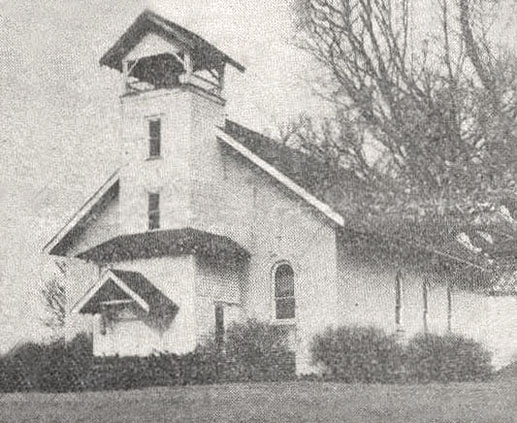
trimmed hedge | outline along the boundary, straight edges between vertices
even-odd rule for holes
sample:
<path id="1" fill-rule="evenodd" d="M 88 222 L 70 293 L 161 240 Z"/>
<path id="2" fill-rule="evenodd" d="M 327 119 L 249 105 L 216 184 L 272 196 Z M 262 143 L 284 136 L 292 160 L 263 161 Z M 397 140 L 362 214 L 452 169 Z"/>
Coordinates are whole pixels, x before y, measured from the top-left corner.
<path id="1" fill-rule="evenodd" d="M 244 324 L 234 325 L 228 330 L 224 346 L 217 348 L 214 339 L 186 355 L 164 354 L 142 357 L 93 357 L 91 338 L 83 333 L 69 342 L 57 341 L 47 345 L 28 343 L 0 359 L 0 392 L 40 391 L 45 392 L 68 392 L 88 390 L 122 390 L 137 389 L 155 386 L 167 386 L 232 382 L 291 380 L 295 378 L 295 357 L 281 341 L 281 334 L 273 327 L 253 320 Z"/>
<path id="2" fill-rule="evenodd" d="M 224 345 L 218 346 L 213 338 L 190 354 L 183 357 L 184 381 L 191 383 L 240 382 L 267 382 L 292 380 L 296 379 L 295 358 L 294 352 L 290 351 L 286 343 L 286 334 L 278 327 L 252 319 L 243 324 L 234 324 L 226 331 Z"/>
<path id="3" fill-rule="evenodd" d="M 354 383 L 409 383 L 487 381 L 493 373 L 491 362 L 491 354 L 480 344 L 471 339 L 456 335 L 417 334 L 405 345 L 399 344 L 394 336 L 387 335 L 381 330 L 369 327 L 342 327 L 335 329 L 327 329 L 323 334 L 315 336 L 311 348 L 313 363 L 323 369 L 322 379 Z"/>
<path id="4" fill-rule="evenodd" d="M 171 354 L 164 354 L 144 357 L 95 357 L 91 366 L 82 378 L 85 390 L 122 390 L 141 389 L 156 386 L 172 386 L 180 384 L 181 378 L 181 370 L 180 372 L 181 361 L 178 356 Z"/>
<path id="5" fill-rule="evenodd" d="M 408 375 L 408 381 L 421 383 L 434 382 L 452 382 L 485 381 L 491 377 L 493 370 L 491 363 L 491 354 L 480 344 L 471 339 L 452 334 L 441 336 L 433 334 L 421 334 L 412 338 L 406 348 Z"/>
<path id="6" fill-rule="evenodd" d="M 34 343 L 25 344 L 0 359 L 0 391 L 4 392 L 27 391 L 66 392 L 84 389 L 83 377 L 91 366 L 93 358 L 91 338 L 85 334 L 80 334 L 71 341 L 67 343 L 61 340 L 52 343 L 48 345 L 41 345 Z"/>
<path id="7" fill-rule="evenodd" d="M 234 382 L 283 381 L 296 379 L 294 353 L 287 348 L 282 328 L 251 320 L 244 324 L 234 325 L 227 331 L 224 345 L 217 345 L 213 338 L 192 352 L 184 355 L 164 354 L 145 357 L 93 357 L 91 338 L 83 333 L 67 343 L 60 340 L 48 345 L 29 343 L 0 358 L 0 392 L 67 392 L 89 390 L 124 390 L 150 387 Z M 492 375 L 491 356 L 478 342 L 455 335 L 417 335 L 404 346 L 397 342 L 396 338 L 372 327 L 342 327 L 328 330 L 314 337 L 311 347 L 312 361 L 324 371 L 321 376 L 310 375 L 305 378 L 339 381 L 350 383 L 445 382 L 486 381 Z"/>
<path id="8" fill-rule="evenodd" d="M 313 363 L 323 369 L 322 375 L 325 380 L 340 381 L 348 383 L 392 383 L 400 380 L 403 358 L 403 349 L 394 336 L 388 336 L 382 330 L 372 327 L 343 326 L 335 329 L 329 328 L 322 334 L 315 336 L 310 349 Z"/>
<path id="9" fill-rule="evenodd" d="M 243 325 L 236 324 L 230 327 L 226 336 L 224 353 L 226 360 L 227 373 L 225 376 L 227 380 L 244 381 L 273 381 L 292 380 L 296 378 L 295 361 L 295 354 L 289 350 L 287 343 L 287 335 L 285 328 L 268 324 L 254 320 L 250 320 Z"/>

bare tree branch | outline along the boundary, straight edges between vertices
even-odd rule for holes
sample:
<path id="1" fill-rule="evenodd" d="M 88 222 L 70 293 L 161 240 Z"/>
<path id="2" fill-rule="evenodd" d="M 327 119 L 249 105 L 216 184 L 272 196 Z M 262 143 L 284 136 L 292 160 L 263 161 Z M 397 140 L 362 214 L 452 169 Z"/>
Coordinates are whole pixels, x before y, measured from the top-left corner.
<path id="1" fill-rule="evenodd" d="M 46 313 L 46 317 L 43 319 L 43 323 L 54 332 L 55 335 L 60 336 L 65 325 L 66 313 L 66 291 L 64 286 L 56 277 L 46 281 L 41 293 L 43 298 Z"/>
<path id="2" fill-rule="evenodd" d="M 303 116 L 284 133 L 284 142 L 295 145 L 330 166 L 329 174 L 345 169 L 355 175 L 360 185 L 342 187 L 347 207 L 355 208 L 360 218 L 370 215 L 384 219 L 387 226 L 394 226 L 392 216 L 406 216 L 417 219 L 439 215 L 460 216 L 457 227 L 476 219 L 488 210 L 495 211 L 507 199 L 515 196 L 515 175 L 517 171 L 517 60 L 490 39 L 496 7 L 505 0 L 435 0 L 433 4 L 435 18 L 427 38 L 412 24 L 410 0 L 297 0 L 298 45 L 319 62 L 331 75 L 331 79 L 323 79 L 316 84 L 319 91 L 334 107 L 334 115 L 320 121 Z M 413 39 L 417 32 L 421 39 Z"/>

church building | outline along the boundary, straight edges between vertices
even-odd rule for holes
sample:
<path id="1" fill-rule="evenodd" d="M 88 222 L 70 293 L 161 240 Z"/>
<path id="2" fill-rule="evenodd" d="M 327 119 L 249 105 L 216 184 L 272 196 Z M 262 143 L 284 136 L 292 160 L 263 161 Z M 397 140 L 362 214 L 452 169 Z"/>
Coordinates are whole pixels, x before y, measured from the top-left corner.
<path id="1" fill-rule="evenodd" d="M 312 166 L 310 158 L 228 119 L 225 110 L 225 72 L 228 66 L 244 74 L 245 67 L 198 35 L 146 9 L 101 59 L 100 64 L 120 73 L 122 123 L 120 145 L 127 163 L 113 173 L 45 246 L 44 251 L 80 267 L 88 274 L 71 306 L 71 318 L 90 321 L 96 355 L 146 355 L 158 352 L 187 353 L 212 334 L 222 334 L 232 323 L 254 318 L 279 326 L 295 353 L 298 374 L 312 371 L 308 347 L 314 335 L 328 327 L 342 324 L 375 325 L 404 338 L 425 330 L 441 333 L 452 331 L 471 336 L 487 345 L 501 363 L 510 359 L 517 350 L 515 333 L 517 309 L 514 297 L 491 297 L 481 293 L 454 289 L 439 278 L 411 268 L 403 269 L 359 255 L 347 238 L 351 236 L 346 215 L 324 199 L 299 177 Z"/>

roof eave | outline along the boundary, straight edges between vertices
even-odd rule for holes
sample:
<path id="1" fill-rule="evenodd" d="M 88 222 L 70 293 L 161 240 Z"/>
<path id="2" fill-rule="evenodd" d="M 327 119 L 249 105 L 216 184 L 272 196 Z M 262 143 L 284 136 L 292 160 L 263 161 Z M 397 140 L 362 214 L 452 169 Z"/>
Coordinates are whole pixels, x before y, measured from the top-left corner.
<path id="1" fill-rule="evenodd" d="M 309 204 L 325 216 L 338 227 L 343 227 L 345 223 L 344 219 L 342 215 L 333 210 L 331 206 L 318 199 L 283 173 L 254 153 L 245 146 L 228 134 L 221 128 L 217 127 L 217 138 L 224 143 L 229 146 L 261 169 Z"/>
<path id="2" fill-rule="evenodd" d="M 227 55 L 207 41 L 188 30 L 166 19 L 147 9 L 134 22 L 117 41 L 101 58 L 99 62 L 101 66 L 106 66 L 119 71 L 122 71 L 121 61 L 128 52 L 124 52 L 124 46 L 129 43 L 131 44 L 133 37 L 136 41 L 132 42 L 138 43 L 142 37 L 138 30 L 143 26 L 150 23 L 155 27 L 154 32 L 171 37 L 173 36 L 183 44 L 192 49 L 196 49 L 196 44 L 195 39 L 204 44 L 221 58 L 221 60 L 231 65 L 241 72 L 245 72 L 246 68 L 241 64 Z M 181 34 L 181 31 L 185 32 L 190 35 L 190 38 Z M 153 28 L 149 28 L 143 33 L 153 32 Z"/>
<path id="3" fill-rule="evenodd" d="M 194 240 L 200 231 L 190 228 L 184 228 L 180 230 L 162 230 L 121 235 L 114 238 L 81 253 L 75 256 L 79 259 L 96 263 L 110 263 L 131 260 L 180 255 L 191 255 L 210 256 L 210 251 L 198 247 L 208 240 L 203 240 L 198 246 Z M 224 236 L 208 233 L 204 235 L 216 237 L 214 245 L 219 245 L 220 250 L 218 254 L 227 257 L 233 257 L 238 260 L 249 260 L 249 252 L 230 238 Z M 178 243 L 187 243 L 181 247 Z M 152 251 L 148 249 L 152 245 Z M 142 249 L 144 245 L 148 247 Z"/>
<path id="4" fill-rule="evenodd" d="M 43 248 L 43 253 L 51 255 L 60 255 L 55 253 L 55 250 L 68 233 L 69 234 L 103 197 L 103 196 L 119 182 L 119 173 L 120 169 L 117 169 L 103 184 L 81 207 L 68 221 L 51 239 Z"/>
<path id="5" fill-rule="evenodd" d="M 107 270 L 97 283 L 93 285 L 77 303 L 72 307 L 71 312 L 73 314 L 79 314 L 87 306 L 89 302 L 108 280 L 112 280 L 120 289 L 130 297 L 147 313 L 148 313 L 150 309 L 149 305 L 140 295 L 135 292 L 120 278 L 110 270 Z"/>

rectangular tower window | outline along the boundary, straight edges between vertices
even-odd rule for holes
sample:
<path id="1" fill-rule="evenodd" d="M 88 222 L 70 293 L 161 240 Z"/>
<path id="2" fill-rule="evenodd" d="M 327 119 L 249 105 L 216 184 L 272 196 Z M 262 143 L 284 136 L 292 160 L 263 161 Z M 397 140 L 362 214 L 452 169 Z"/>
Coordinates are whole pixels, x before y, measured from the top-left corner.
<path id="1" fill-rule="evenodd" d="M 161 119 L 157 118 L 148 121 L 149 123 L 149 158 L 156 158 L 161 156 Z"/>
<path id="2" fill-rule="evenodd" d="M 224 324 L 224 306 L 221 304 L 216 304 L 215 309 L 215 330 L 216 346 L 218 350 L 222 350 L 224 341 L 224 335 L 225 331 Z"/>
<path id="3" fill-rule="evenodd" d="M 429 313 L 428 304 L 429 288 L 428 283 L 427 281 L 423 281 L 423 327 L 424 333 L 428 333 L 428 311 Z"/>
<path id="4" fill-rule="evenodd" d="M 447 284 L 447 289 L 446 293 L 447 297 L 447 328 L 448 332 L 452 332 L 452 306 L 453 308 L 452 301 L 452 287 L 450 281 L 448 281 Z"/>
<path id="5" fill-rule="evenodd" d="M 160 225 L 160 193 L 148 193 L 148 226 L 149 230 L 159 229 Z"/>

